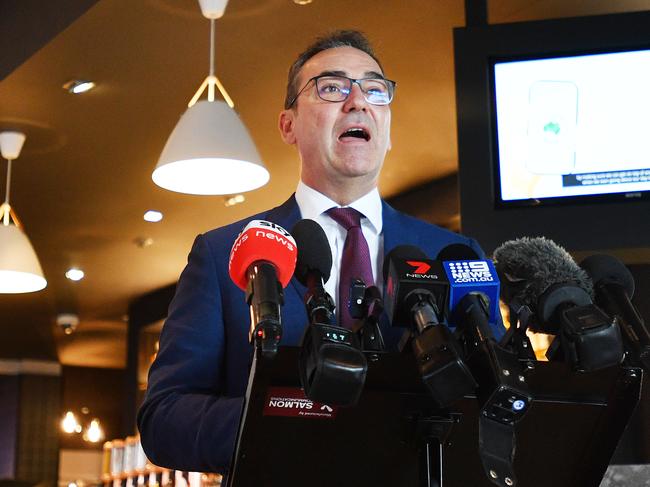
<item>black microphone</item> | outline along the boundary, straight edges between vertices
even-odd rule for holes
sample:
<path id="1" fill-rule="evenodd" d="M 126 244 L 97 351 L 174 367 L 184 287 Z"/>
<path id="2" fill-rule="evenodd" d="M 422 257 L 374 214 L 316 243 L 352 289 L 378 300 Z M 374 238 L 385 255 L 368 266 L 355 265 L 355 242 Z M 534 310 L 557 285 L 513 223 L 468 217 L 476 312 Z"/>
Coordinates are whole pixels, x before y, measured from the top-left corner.
<path id="1" fill-rule="evenodd" d="M 292 232 L 297 244 L 298 252 L 295 276 L 307 289 L 305 303 L 310 322 L 303 337 L 299 359 L 299 370 L 302 385 L 308 398 L 318 402 L 349 407 L 357 403 L 364 386 L 367 370 L 367 362 L 355 333 L 336 324 L 334 312 L 334 302 L 324 289 L 323 284 L 329 277 L 332 261 L 331 250 L 326 236 L 321 226 L 313 220 L 303 219 L 293 227 Z"/>
<path id="2" fill-rule="evenodd" d="M 596 301 L 604 310 L 618 318 L 623 332 L 623 339 L 628 351 L 627 356 L 633 365 L 643 367 L 650 372 L 650 332 L 631 300 L 634 295 L 635 285 L 633 276 L 624 264 L 613 256 L 599 254 L 588 257 L 582 261 L 580 265 L 592 279 L 595 289 Z"/>
<path id="3" fill-rule="evenodd" d="M 349 311 L 351 317 L 361 322 L 358 332 L 362 346 L 362 350 L 368 352 L 376 352 L 385 350 L 385 344 L 379 323 L 382 314 L 384 310 L 384 305 L 380 290 L 375 285 L 367 287 L 362 279 L 357 278 L 352 281 L 350 288 L 350 296 Z"/>
<path id="4" fill-rule="evenodd" d="M 440 263 L 429 259 L 423 251 L 416 246 L 408 245 L 401 245 L 394 248 L 385 256 L 383 268 L 384 281 L 386 290 L 385 295 L 386 312 L 392 325 L 409 328 L 414 324 L 419 334 L 430 326 L 439 324 L 444 318 L 445 308 L 447 300 L 449 284 Z"/>
<path id="5" fill-rule="evenodd" d="M 622 341 L 619 328 L 616 323 L 592 302 L 593 286 L 586 272 L 580 268 L 566 251 L 552 241 L 543 237 L 533 238 L 524 237 L 506 242 L 494 251 L 495 265 L 502 283 L 501 298 L 512 308 L 526 306 L 531 310 L 530 325 L 531 330 L 557 336 L 546 353 L 549 360 L 564 360 L 580 371 L 592 371 L 619 364 L 623 357 Z"/>
<path id="6" fill-rule="evenodd" d="M 328 240 L 322 228 L 316 221 L 309 219 L 303 219 L 296 223 L 292 229 L 292 234 L 297 243 L 298 254 L 294 275 L 300 283 L 307 287 L 307 292 L 305 296 L 305 302 L 311 323 L 315 323 L 335 325 L 334 302 L 332 298 L 325 290 L 323 284 L 329 280 L 332 264 L 332 255 Z"/>
<path id="7" fill-rule="evenodd" d="M 462 360 L 460 347 L 448 327 L 443 324 L 446 310 L 449 290 L 449 283 L 439 262 L 431 260 L 417 247 L 404 245 L 394 248 L 387 254 L 384 262 L 385 302 L 386 310 L 393 326 L 408 327 L 411 331 L 411 344 L 423 381 L 429 390 L 434 400 L 442 407 L 446 407 L 465 395 L 473 393 L 477 385 L 470 371 Z"/>
<path id="8" fill-rule="evenodd" d="M 467 260 L 480 260 L 480 257 L 476 251 L 468 245 L 459 243 L 454 243 L 446 246 L 440 250 L 435 260 L 444 261 Z"/>

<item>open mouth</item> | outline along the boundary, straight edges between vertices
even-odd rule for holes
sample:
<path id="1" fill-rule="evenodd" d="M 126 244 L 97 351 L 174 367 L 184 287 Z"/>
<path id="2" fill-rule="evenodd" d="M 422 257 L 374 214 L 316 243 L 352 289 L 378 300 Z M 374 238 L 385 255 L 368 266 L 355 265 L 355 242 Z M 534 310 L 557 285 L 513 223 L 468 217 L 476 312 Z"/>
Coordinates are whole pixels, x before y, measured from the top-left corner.
<path id="1" fill-rule="evenodd" d="M 370 135 L 364 128 L 358 127 L 353 127 L 348 129 L 339 136 L 339 140 L 346 138 L 355 138 L 362 139 L 366 141 L 370 141 Z"/>

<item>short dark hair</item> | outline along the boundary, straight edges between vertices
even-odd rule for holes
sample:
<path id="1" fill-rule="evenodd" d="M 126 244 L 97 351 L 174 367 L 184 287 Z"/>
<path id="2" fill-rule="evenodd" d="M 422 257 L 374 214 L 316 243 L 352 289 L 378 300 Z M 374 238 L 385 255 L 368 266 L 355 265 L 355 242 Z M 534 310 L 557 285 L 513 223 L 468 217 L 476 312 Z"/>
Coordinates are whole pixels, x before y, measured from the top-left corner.
<path id="1" fill-rule="evenodd" d="M 297 85 L 298 75 L 301 69 L 308 60 L 320 52 L 329 49 L 341 47 L 352 47 L 363 51 L 375 60 L 383 72 L 382 64 L 377 58 L 369 41 L 362 32 L 354 30 L 337 30 L 319 37 L 299 55 L 290 68 L 288 75 L 288 80 L 284 105 L 284 109 L 289 109 L 299 89 Z"/>

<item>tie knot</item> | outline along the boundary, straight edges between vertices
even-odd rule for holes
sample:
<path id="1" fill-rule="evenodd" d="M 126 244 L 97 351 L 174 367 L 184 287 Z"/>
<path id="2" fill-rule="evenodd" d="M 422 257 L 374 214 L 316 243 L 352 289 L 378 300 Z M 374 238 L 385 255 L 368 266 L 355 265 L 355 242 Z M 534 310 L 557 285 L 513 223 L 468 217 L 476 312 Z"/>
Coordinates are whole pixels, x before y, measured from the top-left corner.
<path id="1" fill-rule="evenodd" d="M 353 208 L 347 207 L 343 208 L 332 208 L 327 211 L 328 215 L 339 224 L 344 227 L 348 232 L 350 228 L 356 227 L 360 227 L 360 221 L 363 216 L 360 212 Z"/>

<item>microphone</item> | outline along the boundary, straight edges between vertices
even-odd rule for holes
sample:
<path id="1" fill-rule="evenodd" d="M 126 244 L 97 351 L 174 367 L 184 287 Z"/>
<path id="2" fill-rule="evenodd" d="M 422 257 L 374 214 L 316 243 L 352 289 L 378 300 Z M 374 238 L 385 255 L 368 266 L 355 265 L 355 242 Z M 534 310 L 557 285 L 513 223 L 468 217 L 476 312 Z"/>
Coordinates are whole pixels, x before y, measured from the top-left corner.
<path id="1" fill-rule="evenodd" d="M 498 301 L 500 284 L 496 270 L 492 262 L 488 260 L 479 260 L 478 254 L 469 246 L 462 244 L 452 244 L 441 250 L 438 255 L 438 259 L 442 260 L 450 285 L 449 301 L 450 323 L 456 326 L 461 335 L 466 351 L 467 362 L 478 383 L 478 396 L 482 414 L 489 418 L 508 425 L 520 420 L 532 398 L 525 383 L 525 378 L 516 354 L 499 346 L 494 338 L 492 325 L 497 322 L 499 315 Z"/>
<path id="2" fill-rule="evenodd" d="M 450 284 L 449 305 L 449 310 L 453 310 L 465 295 L 471 293 L 479 293 L 484 295 L 489 306 L 488 324 L 495 327 L 500 317 L 499 306 L 499 281 L 496 270 L 492 262 L 486 259 L 481 259 L 474 249 L 464 244 L 457 243 L 448 245 L 439 252 L 436 259 L 442 263 Z M 492 336 L 492 329 L 486 329 L 481 334 Z"/>
<path id="3" fill-rule="evenodd" d="M 296 279 L 308 289 L 305 298 L 305 302 L 311 322 L 335 325 L 334 302 L 330 295 L 325 291 L 323 285 L 329 280 L 332 264 L 332 255 L 328 240 L 322 228 L 316 221 L 309 219 L 303 219 L 296 223 L 292 229 L 292 233 L 298 243 L 298 254 L 295 272 Z"/>
<path id="4" fill-rule="evenodd" d="M 459 243 L 454 243 L 446 246 L 440 250 L 436 258 L 437 260 L 441 261 L 464 260 L 479 260 L 480 257 L 476 251 L 468 245 Z"/>
<path id="5" fill-rule="evenodd" d="M 439 252 L 437 259 L 442 261 L 451 284 L 450 289 L 450 310 L 454 309 L 467 294 L 478 293 L 483 304 L 487 307 L 488 315 L 486 324 L 481 320 L 471 321 L 483 327 L 483 330 L 477 330 L 478 335 L 484 337 L 493 337 L 493 331 L 501 324 L 500 317 L 499 300 L 500 284 L 496 270 L 491 260 L 482 259 L 474 249 L 467 245 L 459 243 L 447 245 Z M 517 327 L 513 316 L 517 315 L 517 310 L 510 309 L 511 326 L 502 338 L 501 345 L 505 348 L 513 351 L 518 357 L 531 360 L 535 360 L 534 352 L 530 341 L 525 332 L 527 326 Z"/>
<path id="6" fill-rule="evenodd" d="M 271 356 L 276 353 L 282 334 L 280 307 L 283 303 L 283 288 L 289 283 L 295 267 L 297 251 L 295 241 L 291 235 L 279 225 L 263 220 L 252 220 L 244 228 L 235 241 L 231 250 L 228 267 L 230 276 L 234 283 L 246 293 L 246 302 L 250 306 L 251 324 L 249 339 L 264 355 Z"/>
<path id="7" fill-rule="evenodd" d="M 440 262 L 431 260 L 417 247 L 405 245 L 393 248 L 386 256 L 384 264 L 385 300 L 386 311 L 393 326 L 409 327 L 412 336 L 411 345 L 424 383 L 439 406 L 445 407 L 475 390 L 476 382 L 461 357 L 460 347 L 448 327 L 443 324 L 447 305 L 449 283 Z"/>
<path id="8" fill-rule="evenodd" d="M 477 395 L 479 406 L 479 455 L 488 478 L 498 485 L 504 485 L 499 479 L 515 479 L 513 464 L 516 442 L 515 423 L 521 420 L 528 410 L 532 399 L 517 353 L 500 346 L 495 340 L 491 326 L 496 324 L 500 316 L 498 307 L 499 291 L 499 280 L 493 262 L 481 258 L 471 247 L 461 244 L 453 244 L 439 251 L 438 258 L 442 262 L 450 284 L 450 322 L 455 325 L 466 350 L 466 362 L 478 382 Z"/>
<path id="9" fill-rule="evenodd" d="M 495 264 L 502 283 L 501 296 L 512 309 L 526 306 L 531 310 L 530 327 L 533 331 L 557 335 L 546 354 L 549 360 L 566 360 L 578 371 L 592 371 L 615 365 L 621 362 L 623 355 L 621 335 L 615 320 L 611 319 L 592 302 L 593 286 L 586 272 L 579 267 L 567 252 L 552 241 L 543 237 L 533 238 L 525 237 L 506 242 L 494 251 Z"/>
<path id="10" fill-rule="evenodd" d="M 332 262 L 331 250 L 326 236 L 321 226 L 313 220 L 304 219 L 296 223 L 292 230 L 298 244 L 298 259 L 295 276 L 307 289 L 305 303 L 310 322 L 303 336 L 299 359 L 299 371 L 302 385 L 306 395 L 311 400 L 323 403 L 344 406 L 350 406 L 357 403 L 364 386 L 367 370 L 367 362 L 360 345 L 357 335 L 351 330 L 338 326 L 335 320 L 333 299 L 324 291 L 323 282 L 328 281 Z"/>
<path id="11" fill-rule="evenodd" d="M 627 356 L 631 359 L 633 365 L 640 366 L 650 371 L 650 333 L 642 318 L 630 300 L 634 295 L 635 285 L 633 276 L 624 264 L 613 256 L 599 254 L 588 257 L 582 261 L 580 265 L 592 279 L 595 288 L 596 302 L 609 313 L 617 317 L 622 330 L 623 339 L 629 352 Z"/>
<path id="12" fill-rule="evenodd" d="M 443 320 L 448 293 L 448 283 L 440 263 L 429 259 L 423 251 L 416 246 L 408 245 L 399 245 L 391 250 L 384 258 L 383 273 L 386 292 L 385 306 L 389 319 L 393 326 L 410 328 L 413 324 L 419 333 L 429 326 L 438 324 Z"/>

